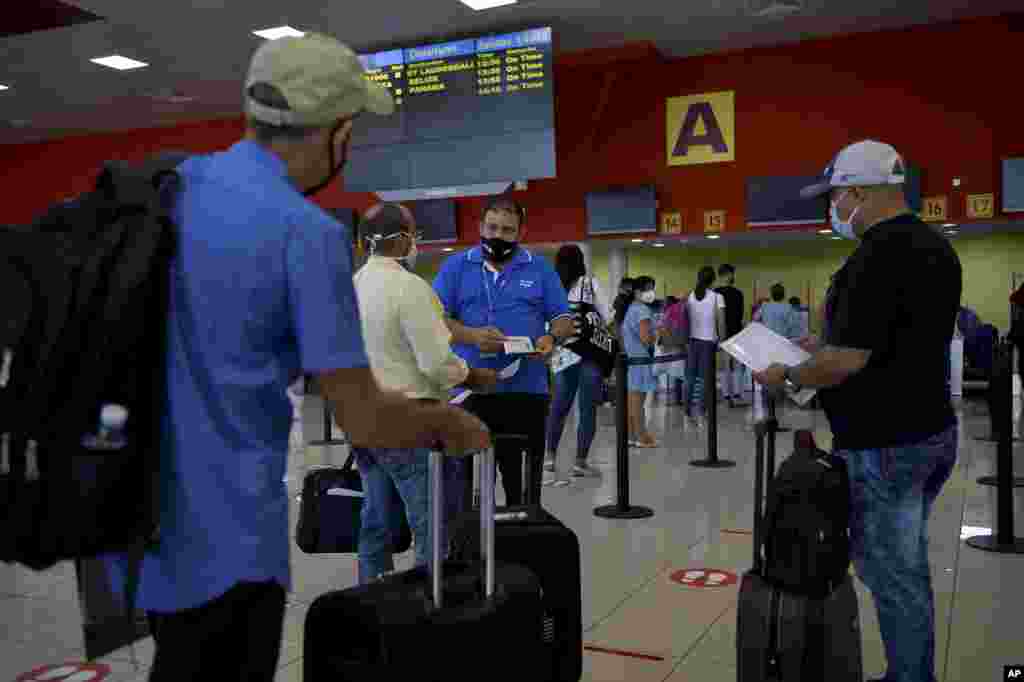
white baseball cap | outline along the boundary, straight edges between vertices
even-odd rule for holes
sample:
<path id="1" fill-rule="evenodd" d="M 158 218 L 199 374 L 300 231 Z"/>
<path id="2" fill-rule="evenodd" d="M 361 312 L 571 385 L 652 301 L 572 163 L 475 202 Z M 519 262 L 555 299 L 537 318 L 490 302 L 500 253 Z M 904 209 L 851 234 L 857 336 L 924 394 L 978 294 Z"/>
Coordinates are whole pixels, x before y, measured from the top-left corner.
<path id="1" fill-rule="evenodd" d="M 271 125 L 308 126 L 327 126 L 365 110 L 380 115 L 390 115 L 394 110 L 394 102 L 387 88 L 365 79 L 363 66 L 353 50 L 332 37 L 314 33 L 308 33 L 301 37 L 286 37 L 264 43 L 253 55 L 246 81 L 246 112 L 252 118 Z M 248 96 L 249 88 L 258 82 L 276 87 L 290 107 L 284 110 L 267 106 Z"/>
<path id="2" fill-rule="evenodd" d="M 804 198 L 812 198 L 820 196 L 837 187 L 860 187 L 904 184 L 906 169 L 902 156 L 890 145 L 872 140 L 864 140 L 842 149 L 825 170 L 821 182 L 804 188 L 799 195 Z"/>

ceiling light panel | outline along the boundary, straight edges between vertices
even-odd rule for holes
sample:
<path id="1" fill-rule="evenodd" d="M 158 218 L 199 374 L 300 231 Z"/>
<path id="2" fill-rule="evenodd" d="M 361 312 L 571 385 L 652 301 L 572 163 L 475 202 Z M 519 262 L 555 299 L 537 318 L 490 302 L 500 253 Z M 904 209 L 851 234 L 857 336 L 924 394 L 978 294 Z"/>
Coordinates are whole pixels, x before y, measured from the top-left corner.
<path id="1" fill-rule="evenodd" d="M 301 37 L 306 34 L 288 25 L 253 31 L 254 34 L 267 40 L 274 40 L 286 37 Z"/>
<path id="2" fill-rule="evenodd" d="M 474 10 L 479 11 L 515 4 L 519 0 L 459 0 L 464 4 Z"/>
<path id="3" fill-rule="evenodd" d="M 0 85 L 0 91 L 4 91 L 9 89 L 9 86 L 1 84 Z"/>
<path id="4" fill-rule="evenodd" d="M 105 57 L 94 58 L 89 61 L 110 68 L 123 71 L 128 70 L 132 70 L 147 67 L 148 63 L 143 62 L 117 55 L 113 55 Z"/>

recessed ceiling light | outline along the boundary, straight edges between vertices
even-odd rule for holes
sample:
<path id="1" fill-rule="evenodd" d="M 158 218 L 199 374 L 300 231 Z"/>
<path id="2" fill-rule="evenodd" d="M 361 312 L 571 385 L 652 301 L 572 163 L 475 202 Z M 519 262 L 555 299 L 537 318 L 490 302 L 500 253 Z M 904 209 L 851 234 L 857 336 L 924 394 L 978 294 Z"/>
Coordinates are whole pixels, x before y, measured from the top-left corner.
<path id="1" fill-rule="evenodd" d="M 519 0 L 459 0 L 464 4 L 476 11 L 486 10 L 508 5 L 514 4 Z"/>
<path id="2" fill-rule="evenodd" d="M 818 231 L 818 234 L 824 235 L 828 235 L 832 234 L 832 230 L 827 228 L 826 229 L 822 229 Z"/>
<path id="3" fill-rule="evenodd" d="M 645 241 L 642 239 L 636 238 L 631 240 L 633 244 L 634 243 L 642 243 Z"/>
<path id="4" fill-rule="evenodd" d="M 651 246 L 653 246 L 656 248 L 661 248 L 665 246 L 665 244 L 663 243 L 655 243 Z"/>
<path id="5" fill-rule="evenodd" d="M 716 235 L 712 234 L 714 235 L 708 235 L 707 238 L 710 239 L 719 239 L 720 237 L 720 235 Z"/>
<path id="6" fill-rule="evenodd" d="M 834 236 L 830 239 L 835 240 L 839 240 L 842 238 L 838 236 Z"/>
<path id="7" fill-rule="evenodd" d="M 267 40 L 274 40 L 286 37 L 301 37 L 306 34 L 288 25 L 253 31 L 254 34 Z"/>
<path id="8" fill-rule="evenodd" d="M 131 70 L 145 67 L 149 64 L 118 55 L 112 55 L 110 56 L 91 59 L 90 61 L 97 64 L 118 70 Z"/>
<path id="9" fill-rule="evenodd" d="M 8 90 L 9 88 L 10 87 L 2 84 L 0 84 L 0 91 Z"/>
<path id="10" fill-rule="evenodd" d="M 450 247 L 446 247 L 442 250 L 445 252 L 450 252 L 454 251 L 454 248 Z"/>
<path id="11" fill-rule="evenodd" d="M 952 223 L 947 223 L 943 225 L 943 227 L 948 228 L 953 228 L 957 227 L 957 225 Z"/>

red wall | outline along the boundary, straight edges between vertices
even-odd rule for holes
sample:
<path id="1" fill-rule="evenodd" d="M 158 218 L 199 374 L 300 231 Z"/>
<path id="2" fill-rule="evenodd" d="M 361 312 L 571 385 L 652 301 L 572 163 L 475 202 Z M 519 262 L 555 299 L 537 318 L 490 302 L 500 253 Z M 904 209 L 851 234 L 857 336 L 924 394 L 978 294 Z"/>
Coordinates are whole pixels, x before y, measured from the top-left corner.
<path id="1" fill-rule="evenodd" d="M 608 186 L 655 183 L 662 208 L 683 211 L 687 231 L 700 232 L 703 210 L 727 210 L 729 231 L 746 229 L 743 220 L 745 181 L 749 175 L 817 174 L 841 145 L 868 136 L 890 142 L 924 171 L 924 194 L 949 194 L 952 220 L 962 219 L 964 194 L 998 191 L 1000 157 L 1024 153 L 1019 88 L 1014 87 L 1020 56 L 1010 51 L 1020 40 L 1023 14 L 975 21 L 829 39 L 693 59 L 663 61 L 649 46 L 567 55 L 556 63 L 558 179 L 531 182 L 528 191 L 518 193 L 528 208 L 529 241 L 564 241 L 584 238 L 583 193 Z M 224 120 L 147 130 L 72 138 L 40 144 L 1 147 L 5 200 L 0 206 L 0 222 L 25 222 L 51 202 L 87 189 L 98 164 L 107 158 L 139 159 L 160 149 L 212 150 L 229 146 L 242 132 L 240 120 Z M 736 163 L 668 168 L 665 159 L 665 98 L 721 90 L 736 90 Z M 373 199 L 367 195 L 349 195 L 332 186 L 317 198 L 323 205 L 365 208 Z M 481 200 L 460 200 L 460 237 L 474 241 Z M 964 180 L 960 189 L 952 190 L 952 177 Z"/>

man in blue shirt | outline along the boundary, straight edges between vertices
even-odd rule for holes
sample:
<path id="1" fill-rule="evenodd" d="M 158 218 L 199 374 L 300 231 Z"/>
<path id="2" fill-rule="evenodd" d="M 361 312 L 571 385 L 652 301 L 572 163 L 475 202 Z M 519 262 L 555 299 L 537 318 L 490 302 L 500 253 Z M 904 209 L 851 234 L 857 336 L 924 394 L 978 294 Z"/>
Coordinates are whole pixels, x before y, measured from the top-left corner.
<path id="1" fill-rule="evenodd" d="M 552 265 L 519 245 L 523 235 L 524 210 L 514 201 L 503 196 L 487 205 L 481 225 L 481 246 L 447 258 L 433 284 L 445 308 L 455 352 L 472 367 L 503 369 L 521 357 L 505 354 L 505 337 L 530 337 L 537 353 L 522 358 L 517 374 L 499 383 L 494 394 L 471 396 L 462 406 L 482 419 L 494 433 L 527 436 L 528 498 L 523 497 L 522 447 L 505 440 L 495 443 L 496 460 L 500 469 L 507 506 L 539 502 L 548 399 L 548 370 L 543 360 L 553 351 L 557 340 L 572 337 L 573 327 L 566 292 Z"/>
<path id="2" fill-rule="evenodd" d="M 269 682 L 275 677 L 287 591 L 290 587 L 288 499 L 283 483 L 292 415 L 285 388 L 302 373 L 314 374 L 339 423 L 356 443 L 384 447 L 428 447 L 440 440 L 453 453 L 483 448 L 490 442 L 485 427 L 473 416 L 444 404 L 423 404 L 381 390 L 372 377 L 364 346 L 352 277 L 351 238 L 348 230 L 303 197 L 327 185 L 344 167 L 354 117 L 364 111 L 387 115 L 394 107 L 387 92 L 367 82 L 354 52 L 330 37 L 309 35 L 266 42 L 254 55 L 246 85 L 247 137 L 223 153 L 189 159 L 179 169 L 182 180 L 172 211 L 180 233 L 177 258 L 171 273 L 167 375 L 159 545 L 144 556 L 137 604 L 148 612 L 156 646 L 150 681 L 227 679 Z M 115 578 L 124 571 L 124 557 L 110 557 Z"/>

